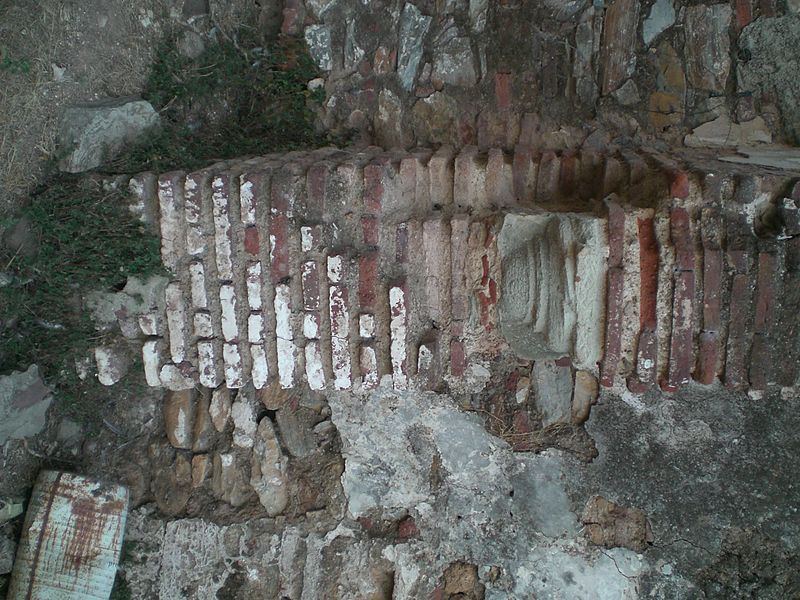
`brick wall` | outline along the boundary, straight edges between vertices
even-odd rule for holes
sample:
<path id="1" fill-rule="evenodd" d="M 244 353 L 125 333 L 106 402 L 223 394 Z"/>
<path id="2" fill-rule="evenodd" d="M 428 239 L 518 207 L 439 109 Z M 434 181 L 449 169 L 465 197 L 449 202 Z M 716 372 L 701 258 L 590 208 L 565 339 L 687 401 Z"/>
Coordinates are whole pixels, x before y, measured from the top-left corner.
<path id="1" fill-rule="evenodd" d="M 691 381 L 762 391 L 770 382 L 792 387 L 797 381 L 797 362 L 774 369 L 777 354 L 796 356 L 797 341 L 780 336 L 787 317 L 778 302 L 782 287 L 791 280 L 797 240 L 754 235 L 754 225 L 765 208 L 774 206 L 785 179 L 685 171 L 657 154 L 624 153 L 606 157 L 595 151 L 557 153 L 520 145 L 512 153 L 466 147 L 457 153 L 445 147 L 436 151 L 388 152 L 375 148 L 290 153 L 211 167 L 201 172 L 160 174 L 156 185 L 142 185 L 154 176 L 139 176 L 132 183 L 146 214 L 157 215 L 164 264 L 175 275 L 165 292 L 166 311 L 141 318 L 147 383 L 176 390 L 197 386 L 238 388 L 251 381 L 259 389 L 276 382 L 285 389 L 307 384 L 312 389 L 371 389 L 380 384 L 435 389 L 445 381 L 455 390 L 468 385 L 471 364 L 489 365 L 497 356 L 526 347 L 532 358 L 570 356 L 574 366 L 597 373 L 603 386 L 640 393 L 657 386 L 669 392 Z M 504 248 L 511 226 L 526 221 L 547 224 Z M 520 251 L 532 255 L 529 274 L 518 260 Z M 528 321 L 513 340 L 508 325 Z M 522 291 L 520 280 L 534 282 Z"/>

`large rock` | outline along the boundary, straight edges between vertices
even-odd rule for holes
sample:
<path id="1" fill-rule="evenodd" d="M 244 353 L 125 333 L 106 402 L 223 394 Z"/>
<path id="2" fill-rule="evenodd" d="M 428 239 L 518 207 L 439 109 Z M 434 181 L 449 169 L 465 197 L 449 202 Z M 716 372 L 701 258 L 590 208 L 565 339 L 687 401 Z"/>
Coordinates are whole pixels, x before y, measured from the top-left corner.
<path id="1" fill-rule="evenodd" d="M 400 35 L 397 71 L 402 87 L 406 90 L 410 90 L 413 86 L 420 61 L 422 57 L 424 39 L 433 17 L 423 15 L 413 3 L 406 3 L 400 21 Z"/>
<path id="2" fill-rule="evenodd" d="M 288 503 L 288 479 L 286 473 L 288 460 L 283 455 L 271 421 L 268 417 L 263 417 L 259 424 L 253 454 L 250 484 L 256 492 L 262 505 L 271 517 L 282 513 Z"/>
<path id="3" fill-rule="evenodd" d="M 742 58 L 737 65 L 737 90 L 740 95 L 774 95 L 782 114 L 784 127 L 795 143 L 800 142 L 800 104 L 797 100 L 800 95 L 800 61 L 798 57 L 798 48 L 800 44 L 800 16 L 794 15 L 778 18 L 759 18 L 743 30 L 739 40 L 740 54 Z"/>
<path id="4" fill-rule="evenodd" d="M 718 4 L 711 6 L 701 5 L 687 8 L 685 25 L 686 31 L 686 69 L 689 82 L 693 87 L 714 92 L 724 92 L 730 69 L 730 40 L 728 30 L 731 19 L 732 11 L 729 5 Z"/>
<path id="5" fill-rule="evenodd" d="M 62 171 L 76 173 L 90 170 L 99 166 L 146 133 L 159 125 L 159 116 L 150 103 L 143 100 L 119 99 L 111 99 L 95 103 L 67 108 L 60 124 L 58 137 L 60 146 L 65 154 L 58 164 Z"/>
<path id="6" fill-rule="evenodd" d="M 41 432 L 46 424 L 46 413 L 52 401 L 51 391 L 41 379 L 36 365 L 31 365 L 26 372 L 13 372 L 9 375 L 0 377 L 0 446 L 10 439 L 21 439 L 33 436 Z"/>

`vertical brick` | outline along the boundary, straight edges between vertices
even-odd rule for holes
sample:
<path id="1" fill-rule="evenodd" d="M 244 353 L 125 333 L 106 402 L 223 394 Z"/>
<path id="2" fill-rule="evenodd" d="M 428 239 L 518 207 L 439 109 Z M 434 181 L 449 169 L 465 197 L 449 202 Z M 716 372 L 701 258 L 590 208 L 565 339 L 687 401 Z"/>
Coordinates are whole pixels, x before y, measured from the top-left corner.
<path id="1" fill-rule="evenodd" d="M 621 206 L 617 203 L 609 200 L 607 203 L 608 214 L 607 218 L 608 228 L 608 240 L 609 250 L 608 265 L 612 268 L 622 267 L 625 238 L 625 213 Z"/>
<path id="2" fill-rule="evenodd" d="M 202 340 L 197 343 L 198 356 L 199 384 L 214 389 L 222 382 L 222 375 L 219 366 L 219 359 L 217 345 L 212 340 Z"/>
<path id="3" fill-rule="evenodd" d="M 379 241 L 379 221 L 377 217 L 370 215 L 365 215 L 361 217 L 362 240 L 365 245 L 372 247 L 378 246 Z"/>
<path id="4" fill-rule="evenodd" d="M 695 294 L 694 271 L 680 271 L 675 274 L 674 283 L 672 328 L 670 342 L 669 365 L 668 378 L 665 385 L 661 385 L 663 389 L 673 391 L 690 380 L 693 363 L 693 302 Z"/>
<path id="5" fill-rule="evenodd" d="M 226 342 L 233 342 L 238 340 L 239 334 L 236 316 L 236 307 L 237 303 L 236 298 L 235 291 L 232 285 L 225 284 L 220 286 L 221 323 L 223 336 Z"/>
<path id="6" fill-rule="evenodd" d="M 232 232 L 229 214 L 229 204 L 228 199 L 230 187 L 229 175 L 224 174 L 214 178 L 212 185 L 212 194 L 213 214 L 215 230 L 215 253 L 219 280 L 230 281 L 233 277 L 232 248 Z"/>
<path id="7" fill-rule="evenodd" d="M 264 319 L 262 313 L 258 312 L 252 312 L 248 317 L 247 329 L 248 331 L 248 341 L 252 344 L 261 344 L 264 340 Z"/>
<path id="8" fill-rule="evenodd" d="M 272 282 L 276 284 L 289 277 L 289 221 L 285 214 L 274 212 L 270 216 L 269 222 L 270 242 L 270 250 L 271 274 Z"/>
<path id="9" fill-rule="evenodd" d="M 510 110 L 512 102 L 512 74 L 508 72 L 497 72 L 494 79 L 495 87 L 495 98 L 497 110 L 506 111 Z"/>
<path id="10" fill-rule="evenodd" d="M 560 197 L 570 198 L 576 193 L 577 185 L 578 159 L 574 152 L 565 152 L 562 156 L 560 165 L 558 187 Z"/>
<path id="11" fill-rule="evenodd" d="M 329 289 L 329 302 L 331 322 L 332 361 L 334 376 L 334 388 L 339 389 L 349 389 L 351 385 L 351 363 L 349 345 L 349 338 L 350 326 L 348 306 L 348 291 L 343 285 L 331 285 Z"/>
<path id="12" fill-rule="evenodd" d="M 303 299 L 303 309 L 309 311 L 318 311 L 320 308 L 320 289 L 319 266 L 316 261 L 305 261 L 301 267 L 301 279 Z"/>
<path id="13" fill-rule="evenodd" d="M 717 375 L 719 362 L 720 346 L 719 334 L 715 331 L 703 331 L 699 337 L 698 360 L 695 377 L 697 382 L 705 385 L 709 385 L 713 383 Z"/>
<path id="14" fill-rule="evenodd" d="M 262 298 L 261 293 L 263 281 L 262 280 L 262 270 L 260 262 L 254 262 L 247 265 L 246 281 L 246 285 L 248 304 L 251 311 L 260 311 L 262 308 Z"/>
<path id="15" fill-rule="evenodd" d="M 160 176 L 158 184 L 158 192 L 160 213 L 161 255 L 164 266 L 171 271 L 175 271 L 183 253 L 185 237 L 183 207 L 183 192 L 180 183 L 180 175 L 173 173 Z"/>
<path id="16" fill-rule="evenodd" d="M 658 363 L 658 337 L 654 328 L 647 327 L 640 332 L 637 345 L 636 368 L 636 376 L 628 379 L 628 386 L 629 390 L 635 393 L 642 393 L 650 389 L 657 383 Z"/>
<path id="17" fill-rule="evenodd" d="M 729 324 L 728 339 L 725 367 L 725 386 L 732 389 L 742 389 L 746 383 L 746 367 L 748 363 L 750 342 L 748 334 L 748 318 L 751 312 L 752 302 L 751 285 L 748 266 L 749 259 L 745 250 L 728 250 L 728 260 L 733 268 L 734 273 L 731 284 L 730 305 L 730 313 L 732 317 Z"/>
<path id="18" fill-rule="evenodd" d="M 312 312 L 306 312 L 303 316 L 303 336 L 307 339 L 319 339 L 321 330 L 321 318 L 319 312 L 314 311 Z"/>
<path id="19" fill-rule="evenodd" d="M 184 183 L 184 214 L 187 225 L 186 232 L 186 245 L 187 253 L 195 256 L 203 254 L 206 249 L 206 238 L 201 221 L 202 201 L 202 188 L 205 182 L 205 176 L 201 173 L 194 173 L 186 176 Z"/>
<path id="20" fill-rule="evenodd" d="M 358 291 L 359 306 L 361 310 L 371 312 L 375 310 L 375 305 L 377 297 L 378 285 L 378 251 L 371 251 L 359 257 L 358 268 L 359 268 L 358 279 L 359 284 Z"/>
<path id="21" fill-rule="evenodd" d="M 394 389 L 406 389 L 408 384 L 407 345 L 408 311 L 407 312 L 408 300 L 404 284 L 391 286 L 389 293 L 390 319 L 390 356 L 392 368 L 393 384 Z"/>
<path id="22" fill-rule="evenodd" d="M 466 260 L 468 248 L 469 226 L 469 218 L 463 214 L 451 218 L 451 246 L 450 250 L 451 264 L 451 315 L 454 320 L 467 320 L 468 300 L 466 278 Z"/>
<path id="23" fill-rule="evenodd" d="M 695 263 L 695 256 L 691 234 L 690 222 L 690 218 L 686 209 L 681 207 L 671 208 L 670 215 L 670 236 L 675 249 L 676 259 L 676 268 L 683 270 L 693 270 Z"/>
<path id="24" fill-rule="evenodd" d="M 471 146 L 465 146 L 455 158 L 454 167 L 454 185 L 453 196 L 454 202 L 458 208 L 464 208 L 471 207 L 475 209 L 487 206 L 485 165 L 481 164 L 478 154 L 478 148 Z"/>
<path id="25" fill-rule="evenodd" d="M 224 343 L 223 348 L 224 374 L 226 386 L 231 389 L 236 389 L 241 388 L 244 384 L 244 373 L 242 359 L 238 344 L 234 343 Z"/>
<path id="26" fill-rule="evenodd" d="M 433 154 L 428 163 L 430 187 L 430 197 L 432 208 L 449 206 L 453 203 L 454 169 L 453 149 L 448 146 L 443 146 Z"/>
<path id="27" fill-rule="evenodd" d="M 396 227 L 395 244 L 395 258 L 398 263 L 405 263 L 408 259 L 408 253 L 409 231 L 407 223 L 401 223 Z"/>
<path id="28" fill-rule="evenodd" d="M 366 214 L 377 216 L 381 214 L 384 190 L 383 180 L 384 174 L 384 167 L 379 164 L 369 164 L 364 167 L 364 210 Z"/>
<path id="29" fill-rule="evenodd" d="M 466 370 L 467 360 L 464 342 L 455 337 L 451 339 L 450 346 L 450 372 L 453 377 L 462 377 Z"/>
<path id="30" fill-rule="evenodd" d="M 199 338 L 210 338 L 214 336 L 213 329 L 212 318 L 210 314 L 206 312 L 198 312 L 194 314 L 193 319 L 194 335 Z"/>
<path id="31" fill-rule="evenodd" d="M 370 345 L 364 344 L 360 347 L 360 353 L 359 362 L 362 375 L 362 380 L 361 384 L 364 389 L 373 389 L 377 387 L 379 382 L 379 378 L 376 352 L 374 347 Z"/>
<path id="32" fill-rule="evenodd" d="M 240 202 L 240 214 L 241 222 L 246 226 L 252 226 L 256 225 L 256 218 L 257 194 L 260 190 L 261 177 L 257 174 L 248 174 L 240 176 L 240 190 L 239 194 Z"/>
<path id="33" fill-rule="evenodd" d="M 486 185 L 488 201 L 491 205 L 499 207 L 513 205 L 515 200 L 514 195 L 514 187 L 512 161 L 510 157 L 506 155 L 502 149 L 498 148 L 491 148 L 488 153 L 488 157 L 486 171 Z"/>
<path id="34" fill-rule="evenodd" d="M 208 308 L 208 302 L 206 290 L 204 267 L 202 262 L 196 261 L 189 264 L 190 284 L 192 303 L 195 309 L 204 309 Z"/>
<path id="35" fill-rule="evenodd" d="M 163 362 L 162 357 L 162 347 L 163 343 L 161 339 L 155 339 L 151 338 L 144 342 L 142 349 L 142 356 L 144 369 L 145 379 L 148 385 L 152 387 L 161 387 L 160 370 Z"/>
<path id="36" fill-rule="evenodd" d="M 446 314 L 449 302 L 450 278 L 450 233 L 444 220 L 440 219 L 428 219 L 423 224 L 423 246 L 425 285 L 425 290 L 427 302 L 427 315 L 436 323 L 443 323 L 448 315 Z"/>
<path id="37" fill-rule="evenodd" d="M 167 286 L 165 291 L 167 324 L 169 335 L 169 346 L 172 359 L 175 363 L 181 363 L 187 360 L 187 341 L 186 337 L 187 323 L 185 301 L 183 293 L 179 283 L 175 282 L 170 282 Z"/>
<path id="38" fill-rule="evenodd" d="M 278 363 L 278 376 L 279 384 L 282 389 L 289 389 L 295 387 L 296 356 L 297 348 L 292 340 L 287 340 L 279 337 L 276 340 Z"/>
<path id="39" fill-rule="evenodd" d="M 623 320 L 623 300 L 624 278 L 622 267 L 611 267 L 608 272 L 606 328 L 605 333 L 605 351 L 601 369 L 601 384 L 605 387 L 613 387 L 621 357 L 621 344 Z"/>
<path id="40" fill-rule="evenodd" d="M 708 248 L 704 250 L 703 265 L 703 328 L 707 331 L 718 331 L 720 327 L 722 271 L 722 254 L 720 250 Z"/>
<path id="41" fill-rule="evenodd" d="M 659 255 L 659 251 L 654 229 L 653 218 L 637 219 L 639 243 L 640 267 L 640 326 L 644 329 L 656 329 L 656 305 L 658 289 Z"/>
<path id="42" fill-rule="evenodd" d="M 536 154 L 529 146 L 523 145 L 518 145 L 515 149 L 512 167 L 514 194 L 517 203 L 524 205 L 531 205 L 535 202 L 538 170 L 538 164 Z"/>
<path id="43" fill-rule="evenodd" d="M 749 377 L 751 388 L 758 390 L 765 390 L 770 379 L 772 370 L 769 338 L 770 328 L 776 308 L 776 286 L 779 275 L 778 270 L 778 259 L 775 254 L 768 252 L 760 252 L 758 263 L 758 274 L 753 329 L 754 335 L 750 360 Z"/>
<path id="44" fill-rule="evenodd" d="M 319 248 L 322 243 L 322 229 L 320 225 L 314 225 L 312 226 L 304 226 L 300 228 L 301 236 L 301 250 L 305 253 L 311 252 Z"/>
<path id="45" fill-rule="evenodd" d="M 311 340 L 307 342 L 304 350 L 305 356 L 306 379 L 311 390 L 320 390 L 325 388 L 325 379 L 320 342 L 316 340 Z"/>
<path id="46" fill-rule="evenodd" d="M 537 181 L 536 200 L 537 203 L 544 203 L 556 201 L 559 197 L 559 188 L 561 161 L 560 157 L 551 151 L 547 151 L 542 154 L 539 165 Z"/>
<path id="47" fill-rule="evenodd" d="M 252 361 L 251 376 L 254 387 L 259 390 L 265 388 L 269 380 L 269 369 L 267 356 L 265 347 L 261 344 L 250 344 L 250 353 Z"/>
<path id="48" fill-rule="evenodd" d="M 254 226 L 249 226 L 245 228 L 244 245 L 245 252 L 253 256 L 258 256 L 260 249 L 260 238 L 258 229 Z"/>

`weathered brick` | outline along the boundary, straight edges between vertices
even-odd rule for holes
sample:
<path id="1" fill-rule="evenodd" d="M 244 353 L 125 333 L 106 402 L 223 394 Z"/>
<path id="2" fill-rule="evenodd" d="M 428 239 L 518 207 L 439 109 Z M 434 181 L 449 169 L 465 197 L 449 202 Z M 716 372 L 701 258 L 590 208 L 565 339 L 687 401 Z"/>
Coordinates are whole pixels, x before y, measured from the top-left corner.
<path id="1" fill-rule="evenodd" d="M 408 253 L 409 231 L 407 223 L 401 223 L 396 227 L 395 242 L 395 258 L 398 263 L 405 263 L 408 259 Z"/>
<path id="2" fill-rule="evenodd" d="M 379 221 L 377 217 L 370 215 L 363 215 L 361 219 L 362 239 L 364 244 L 368 246 L 377 246 L 379 242 Z"/>
<path id="3" fill-rule="evenodd" d="M 320 342 L 316 340 L 311 340 L 306 345 L 304 350 L 305 356 L 305 361 L 306 379 L 311 390 L 320 390 L 325 388 L 325 379 Z"/>
<path id="4" fill-rule="evenodd" d="M 374 315 L 368 314 L 361 314 L 359 317 L 359 334 L 362 339 L 370 339 L 374 337 L 376 332 L 375 318 Z"/>
<path id="5" fill-rule="evenodd" d="M 318 263 L 314 261 L 307 261 L 302 264 L 301 271 L 301 279 L 303 299 L 303 310 L 314 311 L 320 310 L 320 290 L 319 267 Z"/>
<path id="6" fill-rule="evenodd" d="M 224 343 L 223 348 L 224 374 L 226 384 L 228 388 L 233 389 L 241 388 L 244 384 L 244 378 L 242 358 L 240 353 L 238 344 L 234 343 Z"/>
<path id="7" fill-rule="evenodd" d="M 383 180 L 384 176 L 384 167 L 379 164 L 369 164 L 364 167 L 364 185 L 365 189 L 364 196 L 364 209 L 365 213 L 375 216 L 380 215 L 382 207 L 384 190 Z"/>
<path id="8" fill-rule="evenodd" d="M 295 386 L 296 357 L 297 347 L 293 341 L 278 337 L 276 341 L 277 348 L 278 368 L 278 376 L 279 384 L 282 389 L 289 389 Z"/>
<path id="9" fill-rule="evenodd" d="M 680 271 L 675 273 L 674 279 L 672 328 L 670 342 L 668 379 L 662 384 L 662 389 L 673 391 L 690 380 L 693 363 L 693 304 L 695 283 L 693 271 Z"/>
<path id="10" fill-rule="evenodd" d="M 542 155 L 540 160 L 537 179 L 536 202 L 541 203 L 551 202 L 559 199 L 559 186 L 561 161 L 560 157 L 551 151 L 546 151 Z"/>
<path id="11" fill-rule="evenodd" d="M 143 345 L 142 354 L 145 378 L 148 385 L 152 387 L 161 387 L 160 372 L 163 361 L 162 352 L 163 343 L 161 339 L 154 339 L 150 338 Z"/>
<path id="12" fill-rule="evenodd" d="M 254 226 L 249 226 L 245 228 L 244 243 L 245 252 L 253 256 L 258 256 L 260 248 L 259 230 Z"/>
<path id="13" fill-rule="evenodd" d="M 504 153 L 502 149 L 498 148 L 491 148 L 488 153 L 486 173 L 486 185 L 488 201 L 493 205 L 500 207 L 514 204 L 514 183 L 513 178 L 512 159 Z"/>
<path id="14" fill-rule="evenodd" d="M 621 355 L 621 343 L 623 320 L 623 300 L 624 276 L 621 267 L 613 267 L 608 270 L 607 305 L 605 340 L 605 351 L 601 369 L 601 384 L 605 387 L 613 387 Z"/>
<path id="15" fill-rule="evenodd" d="M 454 168 L 454 183 L 453 198 L 456 205 L 460 208 L 472 207 L 479 208 L 487 205 L 485 164 L 482 163 L 478 155 L 478 148 L 471 146 L 467 146 L 455 157 Z"/>
<path id="16" fill-rule="evenodd" d="M 334 388 L 339 389 L 349 389 L 351 385 L 351 363 L 349 347 L 350 322 L 348 304 L 348 291 L 343 285 L 331 285 L 329 289 L 329 301 L 331 324 L 332 361 L 334 376 Z"/>
<path id="17" fill-rule="evenodd" d="M 169 335 L 169 342 L 170 354 L 174 363 L 181 363 L 187 359 L 187 341 L 186 337 L 187 323 L 186 309 L 183 291 L 178 282 L 170 282 L 167 286 L 165 291 L 167 324 Z"/>
<path id="18" fill-rule="evenodd" d="M 776 291 L 778 276 L 778 259 L 776 255 L 768 252 L 763 252 L 759 254 L 755 309 L 753 326 L 754 334 L 750 360 L 749 377 L 751 389 L 764 390 L 771 377 L 772 371 L 771 346 L 769 336 L 770 328 L 776 308 Z"/>
<path id="19" fill-rule="evenodd" d="M 698 358 L 695 376 L 697 382 L 705 385 L 709 385 L 713 383 L 717 375 L 719 363 L 720 349 L 720 342 L 718 333 L 715 331 L 703 331 L 699 337 Z"/>
<path id="20" fill-rule="evenodd" d="M 206 287 L 204 266 L 202 262 L 196 261 L 189 264 L 190 285 L 192 304 L 196 309 L 204 309 L 208 308 L 208 301 L 206 291 Z"/>
<path id="21" fill-rule="evenodd" d="M 690 184 L 688 174 L 684 171 L 675 171 L 670 174 L 670 193 L 673 198 L 684 200 L 688 198 L 690 189 Z"/>
<path id="22" fill-rule="evenodd" d="M 423 248 L 426 298 L 427 302 L 427 314 L 435 323 L 442 323 L 445 317 L 444 311 L 448 306 L 450 283 L 450 234 L 446 222 L 441 219 L 431 219 L 423 222 Z"/>
<path id="23" fill-rule="evenodd" d="M 300 228 L 301 236 L 301 250 L 304 252 L 310 252 L 319 248 L 322 243 L 322 229 L 320 225 L 315 225 L 313 226 L 304 226 Z"/>
<path id="24" fill-rule="evenodd" d="M 256 223 L 256 208 L 261 185 L 261 176 L 257 174 L 247 174 L 240 177 L 240 191 L 239 195 L 240 201 L 240 214 L 241 222 L 247 226 L 254 226 Z"/>
<path id="25" fill-rule="evenodd" d="M 703 329 L 710 332 L 718 332 L 721 324 L 720 314 L 721 310 L 722 262 L 722 254 L 720 250 L 716 249 L 705 249 L 703 259 Z"/>
<path id="26" fill-rule="evenodd" d="M 194 336 L 201 338 L 210 338 L 214 335 L 213 331 L 212 318 L 210 314 L 206 312 L 196 312 L 193 317 Z"/>
<path id="27" fill-rule="evenodd" d="M 192 449 L 192 432 L 196 410 L 196 396 L 193 390 L 167 392 L 164 397 L 163 412 L 166 436 L 171 446 L 178 449 Z"/>
<path id="28" fill-rule="evenodd" d="M 358 294 L 359 306 L 361 310 L 370 311 L 374 310 L 377 298 L 378 288 L 378 251 L 371 251 L 359 257 L 358 266 L 359 271 L 358 274 L 359 281 Z"/>
<path id="29" fill-rule="evenodd" d="M 304 313 L 303 318 L 303 336 L 307 339 L 319 339 L 321 328 L 321 317 L 319 312 L 314 311 Z"/>
<path id="30" fill-rule="evenodd" d="M 294 339 L 291 322 L 291 294 L 289 286 L 284 284 L 280 284 L 275 287 L 274 306 L 276 321 L 276 335 L 278 339 L 290 340 Z"/>
<path id="31" fill-rule="evenodd" d="M 408 312 L 407 308 L 408 304 L 407 294 L 404 284 L 391 286 L 389 293 L 390 321 L 390 355 L 393 379 L 393 388 L 398 389 L 405 389 L 408 384 L 407 347 Z"/>
<path id="32" fill-rule="evenodd" d="M 726 386 L 732 389 L 742 389 L 746 383 L 746 368 L 749 358 L 750 339 L 748 333 L 748 320 L 752 307 L 752 296 L 747 253 L 742 250 L 729 250 L 727 255 L 729 263 L 734 270 L 731 286 L 730 303 L 730 314 L 734 316 L 730 321 L 729 325 L 724 377 Z"/>
<path id="33" fill-rule="evenodd" d="M 139 316 L 138 321 L 140 329 L 143 335 L 148 336 L 155 336 L 160 335 L 160 320 L 157 314 L 151 313 L 147 313 Z"/>
<path id="34" fill-rule="evenodd" d="M 450 344 L 450 372 L 453 377 L 459 377 L 463 376 L 466 370 L 467 360 L 464 342 L 456 338 L 452 338 Z"/>
<path id="35" fill-rule="evenodd" d="M 262 389 L 266 387 L 269 379 L 269 372 L 268 361 L 265 347 L 260 344 L 250 344 L 250 351 L 252 362 L 251 375 L 253 384 L 256 389 Z"/>
<path id="36" fill-rule="evenodd" d="M 608 156 L 605 161 L 603 177 L 603 188 L 602 195 L 605 197 L 612 193 L 619 192 L 623 189 L 627 182 L 627 178 L 623 164 L 618 158 L 612 156 Z"/>
<path id="37" fill-rule="evenodd" d="M 495 100 L 497 109 L 501 111 L 506 111 L 511 108 L 512 98 L 512 74 L 508 72 L 497 72 L 494 79 L 495 87 Z"/>
<path id="38" fill-rule="evenodd" d="M 451 250 L 450 254 L 451 260 L 451 317 L 456 320 L 466 320 L 469 304 L 466 281 L 466 260 L 468 248 L 469 228 L 469 218 L 463 215 L 451 218 Z"/>
<path id="39" fill-rule="evenodd" d="M 226 281 L 232 280 L 233 276 L 232 249 L 232 231 L 229 216 L 229 205 L 228 198 L 230 187 L 230 178 L 226 173 L 214 178 L 212 185 L 212 192 L 213 214 L 215 230 L 215 252 L 218 275 L 219 279 Z"/>
<path id="40" fill-rule="evenodd" d="M 186 247 L 188 254 L 195 255 L 199 255 L 205 252 L 206 246 L 206 239 L 201 222 L 202 200 L 202 189 L 205 183 L 205 176 L 201 173 L 193 173 L 186 176 L 184 183 L 184 216 L 187 223 L 186 234 Z"/>
<path id="41" fill-rule="evenodd" d="M 690 219 L 689 213 L 685 208 L 679 207 L 673 207 L 670 212 L 670 237 L 675 249 L 676 259 L 676 268 L 683 270 L 693 270 L 695 265 L 695 255 L 691 236 Z"/>
<path id="42" fill-rule="evenodd" d="M 430 186 L 430 199 L 433 208 L 447 206 L 453 204 L 454 167 L 453 150 L 450 146 L 443 146 L 433 154 L 428 163 Z"/>
<path id="43" fill-rule="evenodd" d="M 170 363 L 166 363 L 161 366 L 159 377 L 161 386 L 169 390 L 177 391 L 189 389 L 196 387 L 195 372 L 189 363 L 182 363 L 178 365 Z"/>
<path id="44" fill-rule="evenodd" d="M 181 259 L 184 249 L 185 229 L 183 205 L 183 193 L 181 175 L 176 173 L 172 173 L 160 176 L 158 183 L 158 190 L 160 213 L 161 255 L 164 266 L 168 269 L 174 271 Z"/>
<path id="45" fill-rule="evenodd" d="M 377 363 L 377 355 L 374 347 L 363 343 L 360 348 L 359 363 L 362 376 L 361 386 L 365 389 L 373 389 L 377 387 L 379 382 L 379 375 Z"/>
<path id="46" fill-rule="evenodd" d="M 625 242 L 625 213 L 623 209 L 617 202 L 609 200 L 607 203 L 608 214 L 607 218 L 609 251 L 608 262 L 609 267 L 613 268 L 622 267 Z"/>
<path id="47" fill-rule="evenodd" d="M 529 205 L 535 203 L 538 167 L 537 157 L 535 153 L 529 146 L 523 145 L 519 145 L 515 148 L 512 168 L 514 195 L 518 204 L 525 205 Z"/>
<path id="48" fill-rule="evenodd" d="M 629 390 L 635 393 L 642 393 L 652 388 L 657 382 L 658 356 L 658 336 L 653 326 L 644 329 L 640 332 L 637 345 L 636 368 L 636 376 L 628 379 L 628 386 Z"/>
<path id="49" fill-rule="evenodd" d="M 197 343 L 198 355 L 199 384 L 213 389 L 220 384 L 222 377 L 219 365 L 219 359 L 217 346 L 214 341 L 206 340 L 202 340 Z"/>
<path id="50" fill-rule="evenodd" d="M 225 284 L 220 286 L 221 324 L 222 331 L 225 341 L 230 342 L 237 341 L 239 334 L 236 318 L 236 311 L 237 301 L 235 291 L 233 285 Z"/>
<path id="51" fill-rule="evenodd" d="M 262 313 L 258 312 L 252 312 L 248 317 L 248 322 L 247 326 L 248 332 L 248 341 L 253 344 L 259 344 L 263 342 L 264 334 L 264 319 Z"/>
<path id="52" fill-rule="evenodd" d="M 653 218 L 637 219 L 638 231 L 640 263 L 640 326 L 644 329 L 656 329 L 656 309 L 658 289 L 659 251 L 654 229 Z"/>
<path id="53" fill-rule="evenodd" d="M 289 251 L 289 220 L 285 214 L 278 213 L 274 213 L 270 215 L 269 223 L 270 241 L 270 268 L 272 281 L 276 284 L 290 276 Z"/>
<path id="54" fill-rule="evenodd" d="M 246 285 L 249 310 L 258 311 L 262 309 L 262 300 L 261 291 L 263 282 L 262 279 L 262 270 L 260 262 L 249 263 L 247 267 L 246 280 Z"/>

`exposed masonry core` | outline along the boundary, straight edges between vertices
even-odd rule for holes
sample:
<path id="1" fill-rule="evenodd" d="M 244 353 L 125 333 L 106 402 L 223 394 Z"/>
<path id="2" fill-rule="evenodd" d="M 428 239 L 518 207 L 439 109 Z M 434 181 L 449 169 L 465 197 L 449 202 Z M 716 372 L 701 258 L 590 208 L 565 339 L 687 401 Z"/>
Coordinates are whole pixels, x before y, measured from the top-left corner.
<path id="1" fill-rule="evenodd" d="M 381 385 L 435 389 L 443 380 L 457 387 L 474 364 L 489 365 L 501 352 L 514 352 L 529 359 L 569 356 L 574 366 L 598 374 L 602 385 L 639 393 L 657 385 L 671 391 L 693 378 L 704 385 L 720 380 L 734 388 L 764 389 L 769 382 L 792 387 L 797 381 L 796 365 L 787 372 L 769 369 L 771 346 L 765 341 L 773 325 L 774 301 L 782 283 L 789 240 L 756 238 L 752 218 L 769 198 L 761 195 L 755 177 L 724 178 L 710 173 L 688 175 L 657 155 L 538 152 L 522 145 L 511 154 L 498 150 L 386 152 L 378 148 L 348 151 L 323 149 L 221 164 L 196 173 L 143 174 L 130 182 L 144 213 L 157 217 L 163 262 L 175 275 L 165 290 L 166 312 L 141 317 L 147 383 L 178 391 L 196 386 L 238 388 L 250 382 L 259 389 L 277 382 L 282 388 L 369 389 Z"/>

